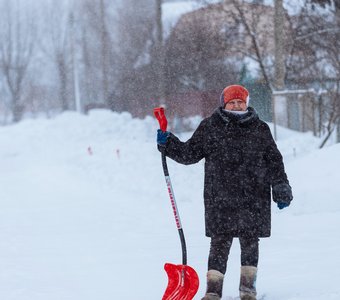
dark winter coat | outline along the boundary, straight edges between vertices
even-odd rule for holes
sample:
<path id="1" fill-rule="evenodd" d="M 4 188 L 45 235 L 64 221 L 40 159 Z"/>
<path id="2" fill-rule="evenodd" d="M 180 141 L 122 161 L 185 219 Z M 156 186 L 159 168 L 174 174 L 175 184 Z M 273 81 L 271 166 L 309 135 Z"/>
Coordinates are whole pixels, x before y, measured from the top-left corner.
<path id="1" fill-rule="evenodd" d="M 209 117 L 203 120 L 191 138 L 186 142 L 181 142 L 175 135 L 170 134 L 163 150 L 168 157 L 182 164 L 193 164 L 205 158 L 205 170 L 204 193 L 206 236 L 219 235 L 227 235 L 235 237 L 246 236 L 269 237 L 271 229 L 271 185 L 273 189 L 273 201 L 282 202 L 289 204 L 292 199 L 291 189 L 285 172 L 282 157 L 273 139 L 268 125 L 260 119 L 254 109 L 249 106 L 247 114 L 240 117 L 219 108 Z"/>

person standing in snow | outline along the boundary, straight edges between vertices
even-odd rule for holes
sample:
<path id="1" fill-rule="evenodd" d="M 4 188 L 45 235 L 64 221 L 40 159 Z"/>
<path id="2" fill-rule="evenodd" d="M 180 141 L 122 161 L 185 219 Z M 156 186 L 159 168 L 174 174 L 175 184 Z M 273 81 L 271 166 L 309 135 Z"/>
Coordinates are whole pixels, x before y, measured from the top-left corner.
<path id="1" fill-rule="evenodd" d="M 241 246 L 241 270 L 239 290 L 241 300 L 256 300 L 256 280 L 259 251 L 259 238 L 269 237 L 271 233 L 271 195 L 280 210 L 288 206 L 293 198 L 291 188 L 284 168 L 283 159 L 272 136 L 268 125 L 260 119 L 253 107 L 248 106 L 249 96 L 247 89 L 239 85 L 226 86 L 221 95 L 220 106 L 211 115 L 202 121 L 189 140 L 185 142 L 180 141 L 173 133 L 158 130 L 157 135 L 158 149 L 170 158 L 181 164 L 193 164 L 205 158 L 204 196 L 206 236 L 211 238 L 210 250 L 208 260 L 207 285 L 206 295 L 201 300 L 221 300 L 224 277 L 227 269 L 228 256 L 234 238 L 238 238 Z"/>

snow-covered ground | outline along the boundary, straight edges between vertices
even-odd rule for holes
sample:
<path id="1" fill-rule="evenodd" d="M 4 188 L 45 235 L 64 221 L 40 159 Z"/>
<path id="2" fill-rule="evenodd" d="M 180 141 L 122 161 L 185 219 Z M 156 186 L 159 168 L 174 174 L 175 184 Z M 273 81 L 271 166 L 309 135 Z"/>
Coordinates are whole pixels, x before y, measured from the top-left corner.
<path id="1" fill-rule="evenodd" d="M 155 143 L 156 121 L 150 117 L 144 120 L 132 119 L 128 113 L 119 114 L 98 110 L 87 116 L 71 113 L 65 113 L 53 119 L 26 120 L 18 124 L 0 128 L 0 300 L 91 300 L 134 299 L 161 300 L 167 284 L 167 276 L 163 268 L 164 262 L 181 263 L 181 248 L 166 189 L 160 159 Z M 259 295 L 266 295 L 268 300 L 340 300 L 340 242 L 339 238 L 340 218 L 340 145 L 329 146 L 322 150 L 316 150 L 320 141 L 308 133 L 304 134 L 278 128 L 279 146 L 285 158 L 287 172 L 293 188 L 295 199 L 290 207 L 281 211 L 272 203 L 272 238 L 261 239 L 259 270 L 257 284 Z M 196 300 L 204 294 L 209 239 L 204 236 L 203 202 L 202 198 L 203 178 L 203 162 L 190 166 L 179 165 L 169 160 L 168 165 L 185 232 L 188 250 L 188 263 L 198 271 L 201 283 Z M 223 294 L 236 297 L 238 293 L 239 265 L 239 245 L 236 239 L 231 252 Z M 191 133 L 179 135 L 185 140 Z"/>

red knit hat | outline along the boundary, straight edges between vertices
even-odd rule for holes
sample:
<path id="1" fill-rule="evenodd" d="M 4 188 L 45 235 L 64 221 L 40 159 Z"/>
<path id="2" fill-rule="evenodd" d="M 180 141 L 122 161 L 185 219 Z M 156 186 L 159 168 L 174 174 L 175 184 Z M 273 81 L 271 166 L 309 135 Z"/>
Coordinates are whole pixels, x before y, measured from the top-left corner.
<path id="1" fill-rule="evenodd" d="M 229 85 L 231 86 L 227 86 L 223 91 L 221 95 L 221 106 L 225 107 L 225 104 L 232 100 L 237 99 L 243 100 L 244 102 L 248 104 L 249 97 L 249 93 L 247 89 L 240 85 Z"/>

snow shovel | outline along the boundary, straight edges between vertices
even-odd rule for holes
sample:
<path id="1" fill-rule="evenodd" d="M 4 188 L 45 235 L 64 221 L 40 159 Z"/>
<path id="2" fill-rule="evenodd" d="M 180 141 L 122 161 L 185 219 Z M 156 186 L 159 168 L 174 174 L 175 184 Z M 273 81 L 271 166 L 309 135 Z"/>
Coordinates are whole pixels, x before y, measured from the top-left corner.
<path id="1" fill-rule="evenodd" d="M 174 265 L 176 264 L 167 263 L 163 266 L 168 276 L 168 285 L 164 294 L 162 300 L 192 300 L 198 289 L 199 285 L 199 279 L 195 270 L 191 267 L 187 265 L 187 255 L 185 239 L 177 206 L 168 170 L 165 154 L 162 151 L 162 164 L 167 188 L 176 223 L 180 238 L 182 250 L 182 264 Z M 154 108 L 154 114 L 158 121 L 162 131 L 166 131 L 167 127 L 167 121 L 163 107 Z"/>

